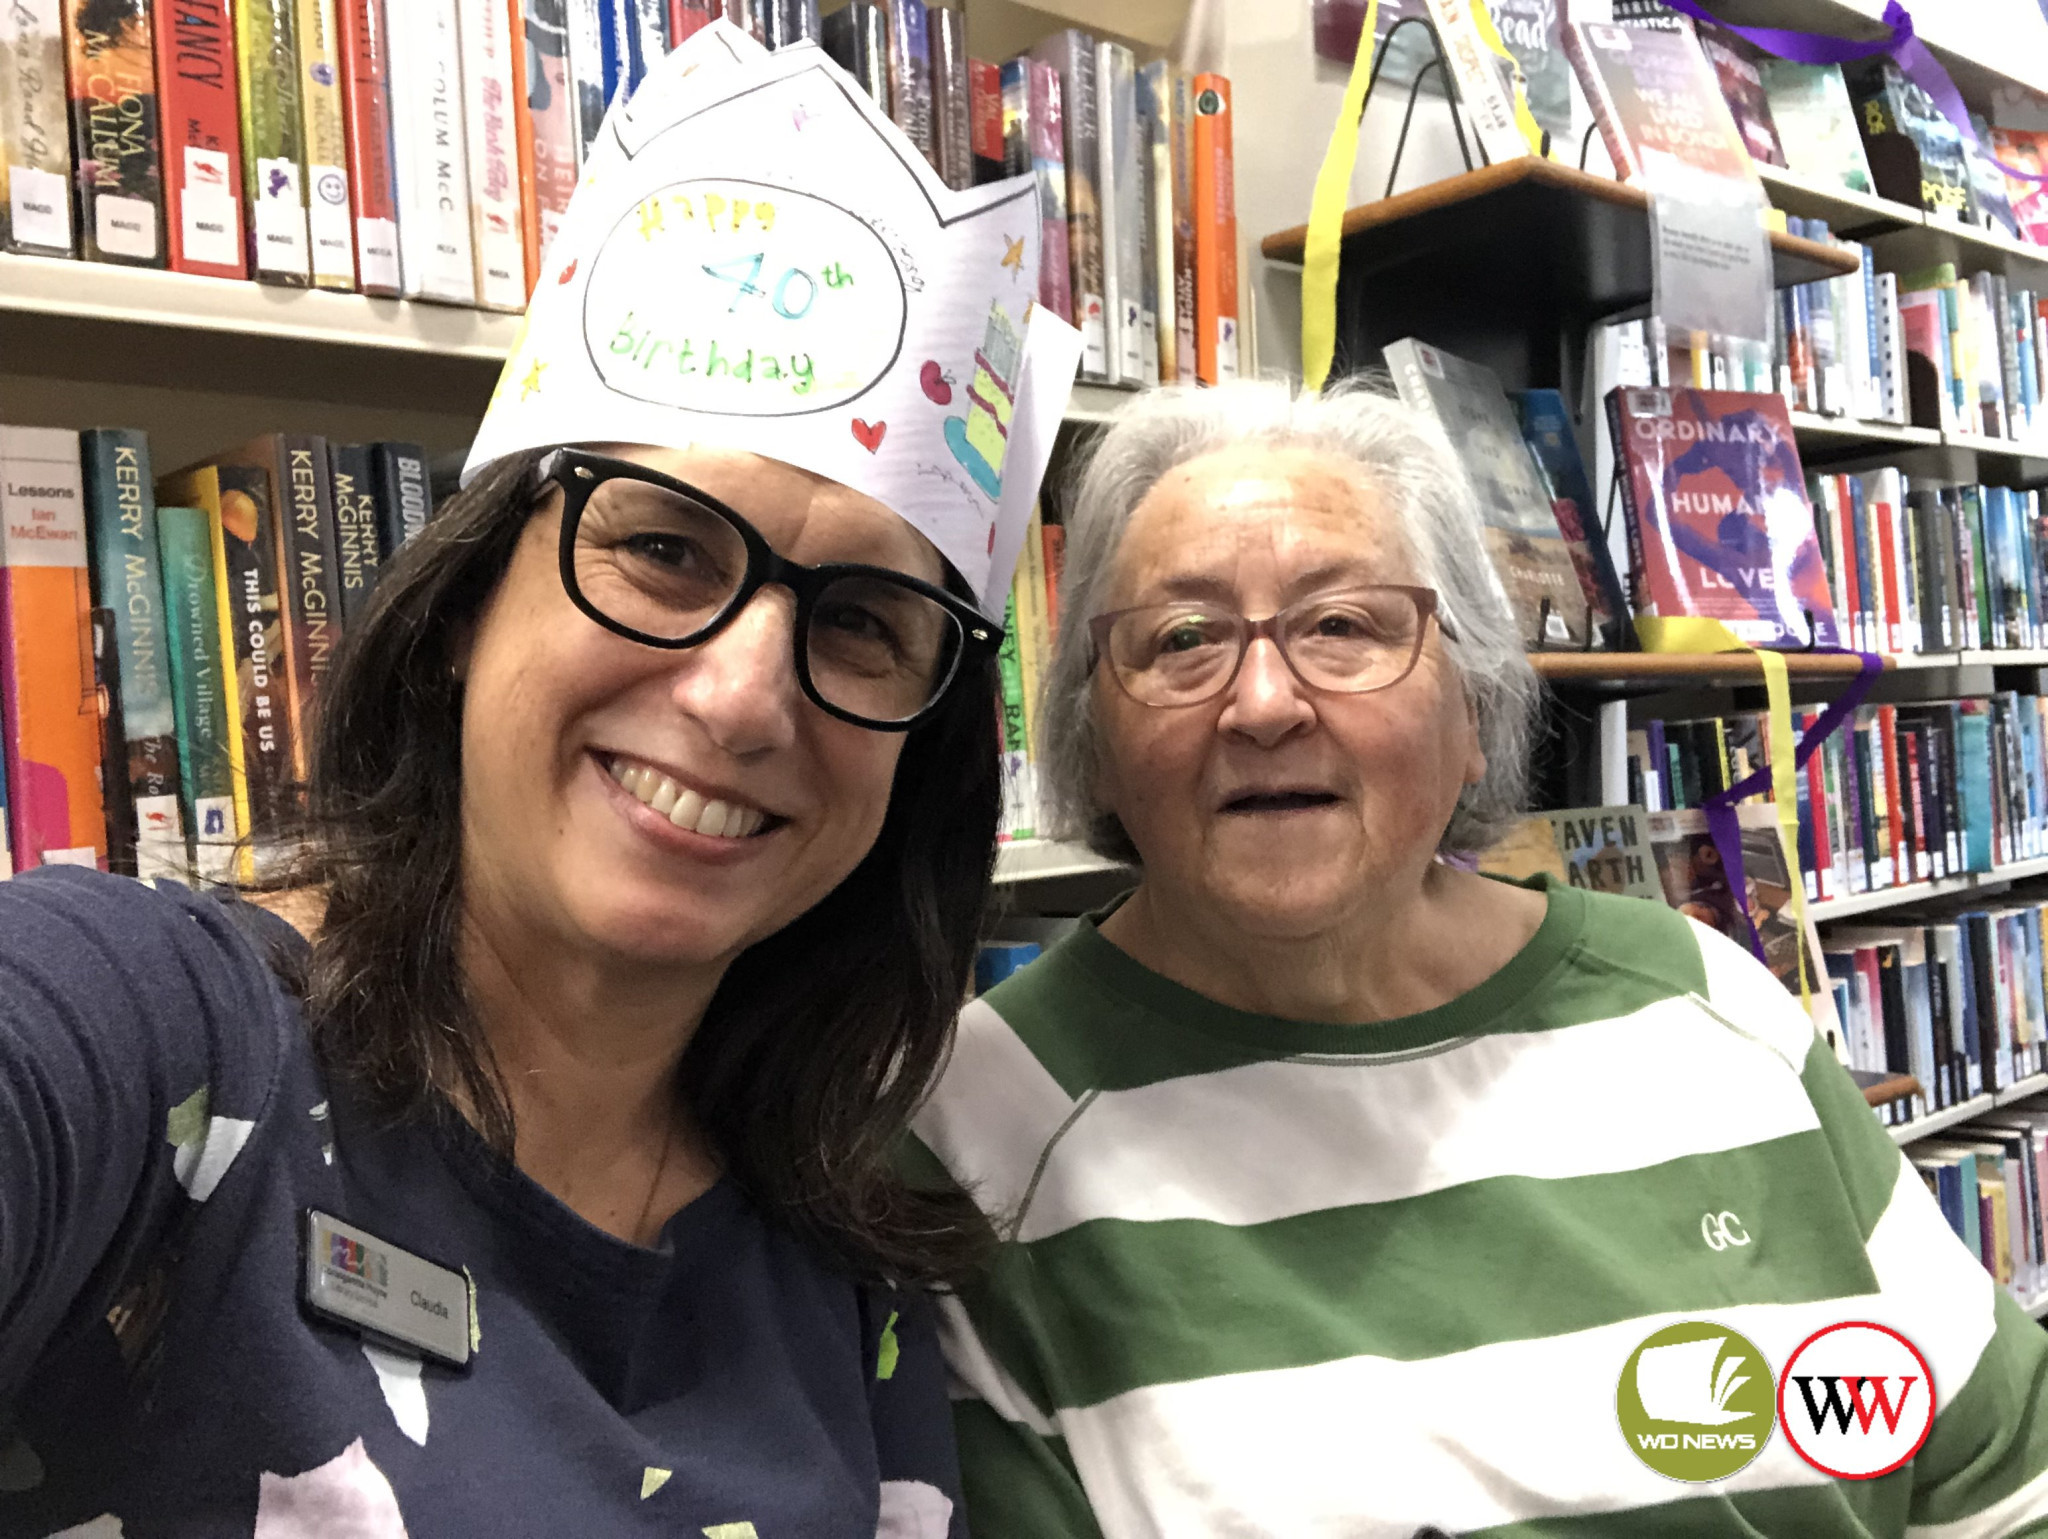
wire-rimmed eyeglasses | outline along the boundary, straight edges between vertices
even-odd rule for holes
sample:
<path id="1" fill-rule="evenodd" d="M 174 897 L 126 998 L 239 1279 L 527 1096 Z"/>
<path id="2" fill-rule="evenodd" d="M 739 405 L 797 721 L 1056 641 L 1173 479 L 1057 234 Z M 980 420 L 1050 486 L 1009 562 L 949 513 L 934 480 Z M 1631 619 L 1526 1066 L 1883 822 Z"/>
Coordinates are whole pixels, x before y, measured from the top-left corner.
<path id="1" fill-rule="evenodd" d="M 1233 684 L 1253 640 L 1270 639 L 1293 674 L 1309 688 L 1335 693 L 1360 694 L 1396 685 L 1415 668 L 1431 617 L 1453 641 L 1457 634 L 1440 612 L 1438 595 L 1430 588 L 1395 585 L 1367 585 L 1312 594 L 1264 619 L 1254 620 L 1224 606 L 1200 601 L 1184 601 L 1130 608 L 1098 615 L 1088 623 L 1097 661 L 1107 659 L 1114 681 L 1133 699 L 1148 706 L 1173 707 L 1197 704 L 1221 694 Z"/>
<path id="2" fill-rule="evenodd" d="M 994 654 L 1003 633 L 969 604 L 934 585 L 888 568 L 846 562 L 807 566 L 785 559 L 740 513 L 688 484 L 636 463 L 562 448 L 543 458 L 537 473 L 564 490 L 558 562 L 569 599 L 590 619 L 620 635 L 658 649 L 686 649 L 713 639 L 769 583 L 787 587 L 797 599 L 793 634 L 795 675 L 806 697 L 834 717 L 874 730 L 907 731 L 931 713 L 959 674 L 965 656 Z"/>

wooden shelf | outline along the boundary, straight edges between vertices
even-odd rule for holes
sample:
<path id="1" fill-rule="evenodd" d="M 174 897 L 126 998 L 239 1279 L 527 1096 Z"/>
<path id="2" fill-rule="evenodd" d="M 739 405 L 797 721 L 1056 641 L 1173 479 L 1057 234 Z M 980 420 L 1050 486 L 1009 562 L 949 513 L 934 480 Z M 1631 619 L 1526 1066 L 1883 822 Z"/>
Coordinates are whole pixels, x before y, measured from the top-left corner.
<path id="1" fill-rule="evenodd" d="M 1916 1095 L 1925 1093 L 1917 1079 L 1908 1074 L 1890 1074 L 1870 1082 L 1865 1082 L 1862 1073 L 1857 1073 L 1858 1082 L 1866 1103 L 1874 1108 Z"/>
<path id="2" fill-rule="evenodd" d="M 1617 210 L 1625 222 L 1637 215 L 1646 258 L 1649 197 L 1644 189 L 1558 162 L 1530 156 L 1487 166 L 1347 210 L 1341 228 L 1347 258 L 1357 252 L 1370 263 L 1392 247 L 1433 244 L 1446 234 L 1467 243 L 1483 232 L 1541 241 L 1549 232 L 1535 222 L 1577 229 L 1591 217 L 1590 204 Z M 1857 259 L 1826 244 L 1774 232 L 1770 235 L 1779 287 L 1857 272 Z M 1610 302 L 1619 309 L 1647 297 L 1647 283 L 1638 288 L 1617 273 L 1621 253 L 1596 247 L 1576 251 L 1588 298 L 1611 286 Z M 1259 249 L 1269 260 L 1299 264 L 1303 259 L 1308 229 L 1306 224 L 1265 236 Z M 1537 253 L 1526 246 L 1517 249 L 1517 260 L 1525 263 Z"/>

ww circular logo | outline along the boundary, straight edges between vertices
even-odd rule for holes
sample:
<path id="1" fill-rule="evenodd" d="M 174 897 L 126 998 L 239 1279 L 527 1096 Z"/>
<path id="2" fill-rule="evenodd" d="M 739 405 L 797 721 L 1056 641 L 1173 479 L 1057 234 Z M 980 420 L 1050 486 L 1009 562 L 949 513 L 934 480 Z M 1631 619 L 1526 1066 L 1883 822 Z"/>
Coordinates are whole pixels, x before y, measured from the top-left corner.
<path id="1" fill-rule="evenodd" d="M 1699 1483 L 1724 1479 L 1753 1462 L 1768 1441 L 1776 1421 L 1775 1375 L 1761 1352 L 1747 1338 L 1710 1321 L 1686 1321 L 1664 1327 L 1642 1341 L 1625 1361 L 1615 1395 L 1619 1427 L 1632 1452 L 1653 1471 L 1676 1480 Z"/>

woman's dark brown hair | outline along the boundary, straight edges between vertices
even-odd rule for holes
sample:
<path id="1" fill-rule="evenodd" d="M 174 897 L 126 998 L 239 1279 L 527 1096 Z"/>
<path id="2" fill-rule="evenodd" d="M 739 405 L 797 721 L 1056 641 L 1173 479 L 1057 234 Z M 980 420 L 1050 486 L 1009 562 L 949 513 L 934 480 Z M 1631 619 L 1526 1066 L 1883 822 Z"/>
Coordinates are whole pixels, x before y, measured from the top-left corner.
<path id="1" fill-rule="evenodd" d="M 907 734 L 883 828 L 869 855 L 827 898 L 732 964 L 683 1058 L 678 1089 L 734 1179 L 766 1210 L 864 1275 L 911 1282 L 946 1281 L 974 1264 L 990 1233 L 964 1195 L 912 1188 L 892 1166 L 896 1142 L 949 1048 L 987 899 L 1000 798 L 995 692 L 985 666 L 957 682 L 936 716 Z M 390 1116 L 428 1115 L 456 1101 L 502 1154 L 513 1149 L 512 1111 L 468 1002 L 458 961 L 462 686 L 450 675 L 451 641 L 497 586 L 543 490 L 530 453 L 497 462 L 447 503 L 384 571 L 367 610 L 350 624 L 323 695 L 309 790 L 310 833 L 292 877 L 326 889 L 326 920 L 307 967 L 306 1008 L 321 1061 Z"/>

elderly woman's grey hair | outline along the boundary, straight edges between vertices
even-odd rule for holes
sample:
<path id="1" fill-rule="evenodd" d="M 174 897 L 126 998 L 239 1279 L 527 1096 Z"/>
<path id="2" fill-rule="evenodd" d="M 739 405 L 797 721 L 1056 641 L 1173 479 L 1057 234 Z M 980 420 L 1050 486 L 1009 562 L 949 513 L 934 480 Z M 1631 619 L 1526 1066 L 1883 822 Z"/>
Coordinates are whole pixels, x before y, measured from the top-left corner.
<path id="1" fill-rule="evenodd" d="M 1210 388 L 1168 387 L 1133 399 L 1095 447 L 1065 518 L 1066 544 L 1055 651 L 1041 696 L 1041 789 L 1055 836 L 1082 841 L 1106 858 L 1136 863 L 1139 856 L 1120 822 L 1095 795 L 1101 743 L 1091 704 L 1093 656 L 1087 621 L 1108 607 L 1115 560 L 1132 512 L 1168 471 L 1211 452 L 1248 444 L 1314 448 L 1346 461 L 1377 496 L 1405 541 L 1419 581 L 1435 589 L 1455 637 L 1443 632 L 1443 645 L 1474 711 L 1487 769 L 1481 782 L 1465 789 L 1438 846 L 1444 851 L 1473 851 L 1487 847 L 1523 813 L 1539 689 L 1513 615 L 1484 546 L 1476 496 L 1455 451 L 1435 421 L 1396 400 L 1383 378 L 1350 378 L 1317 395 L 1303 395 L 1279 380 L 1245 380 Z"/>

